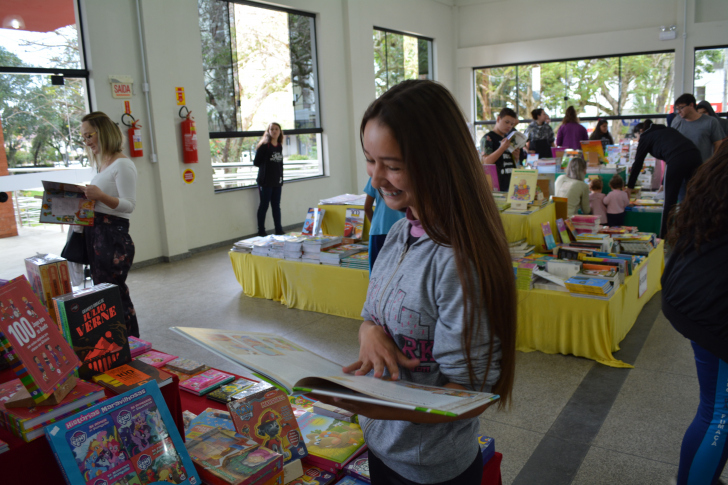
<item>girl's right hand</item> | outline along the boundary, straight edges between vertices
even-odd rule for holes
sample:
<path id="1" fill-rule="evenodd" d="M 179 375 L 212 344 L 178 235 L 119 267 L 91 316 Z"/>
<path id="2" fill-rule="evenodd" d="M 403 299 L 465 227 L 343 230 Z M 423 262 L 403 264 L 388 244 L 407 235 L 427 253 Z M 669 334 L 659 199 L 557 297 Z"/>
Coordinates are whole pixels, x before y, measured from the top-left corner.
<path id="1" fill-rule="evenodd" d="M 366 375 L 374 368 L 374 377 L 379 378 L 383 377 L 385 365 L 393 381 L 399 379 L 399 365 L 411 369 L 419 365 L 420 359 L 406 357 L 399 349 L 391 338 L 382 327 L 377 325 L 370 321 L 365 321 L 360 329 L 359 335 L 360 339 L 360 352 L 358 361 L 341 369 L 346 373 L 353 372 L 357 375 Z"/>

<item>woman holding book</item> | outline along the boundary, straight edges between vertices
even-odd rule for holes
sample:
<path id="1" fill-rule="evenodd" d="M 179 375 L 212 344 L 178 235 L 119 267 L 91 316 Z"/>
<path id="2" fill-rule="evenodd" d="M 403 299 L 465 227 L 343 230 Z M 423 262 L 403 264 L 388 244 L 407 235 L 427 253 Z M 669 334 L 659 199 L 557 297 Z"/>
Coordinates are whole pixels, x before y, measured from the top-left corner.
<path id="1" fill-rule="evenodd" d="M 281 126 L 274 122 L 269 124 L 268 128 L 256 147 L 256 154 L 254 160 L 254 165 L 259 168 L 257 179 L 260 201 L 257 213 L 258 236 L 266 236 L 265 225 L 266 213 L 270 204 L 274 222 L 274 230 L 276 235 L 284 234 L 281 222 L 280 202 L 281 198 L 283 181 L 283 165 L 282 144 L 284 137 Z"/>
<path id="2" fill-rule="evenodd" d="M 720 483 L 719 478 L 728 459 L 728 435 L 725 430 L 728 401 L 728 294 L 728 231 L 728 204 L 725 197 L 725 188 L 728 183 L 728 143 L 723 143 L 714 155 L 697 169 L 688 187 L 687 194 L 678 211 L 673 214 L 673 223 L 667 239 L 673 248 L 662 278 L 662 309 L 666 317 L 677 331 L 690 340 L 695 356 L 700 394 L 700 398 L 696 416 L 686 431 L 682 442 L 677 481 L 679 485 Z"/>
<path id="3" fill-rule="evenodd" d="M 566 111 L 561 125 L 558 130 L 556 142 L 557 146 L 577 150 L 581 150 L 581 140 L 588 140 L 589 136 L 587 130 L 580 123 L 576 111 L 573 106 L 569 106 Z"/>
<path id="4" fill-rule="evenodd" d="M 137 173 L 134 163 L 122 153 L 123 136 L 119 128 L 104 112 L 92 112 L 82 118 L 81 135 L 86 145 L 91 165 L 97 172 L 85 189 L 85 196 L 90 200 L 96 200 L 95 209 L 94 225 L 85 228 L 84 232 L 87 252 L 94 284 L 109 283 L 117 285 L 120 291 L 128 335 L 140 337 L 137 318 L 126 281 L 135 253 L 134 244 L 129 234 L 129 218 L 135 208 Z"/>
<path id="5" fill-rule="evenodd" d="M 380 191 L 388 208 L 406 211 L 406 217 L 392 226 L 372 272 L 359 335 L 360 347 L 358 361 L 344 368 L 344 372 L 403 380 L 417 384 L 499 393 L 501 408 L 510 401 L 514 375 L 515 352 L 516 297 L 514 284 L 502 284 L 513 279 L 505 233 L 461 110 L 450 93 L 438 83 L 424 80 L 410 80 L 393 87 L 369 106 L 361 122 L 360 137 L 374 187 Z M 344 400 L 319 397 L 358 414 L 370 452 L 370 471 L 373 484 L 406 484 L 427 483 L 480 484 L 482 472 L 482 459 L 477 440 L 479 416 L 489 405 L 482 406 L 457 418 Z"/>

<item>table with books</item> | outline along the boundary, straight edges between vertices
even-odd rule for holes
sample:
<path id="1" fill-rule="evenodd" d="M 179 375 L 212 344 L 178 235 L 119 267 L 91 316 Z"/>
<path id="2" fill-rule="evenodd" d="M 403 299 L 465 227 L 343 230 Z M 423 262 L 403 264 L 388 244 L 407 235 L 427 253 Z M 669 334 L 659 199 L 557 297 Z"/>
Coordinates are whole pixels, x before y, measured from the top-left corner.
<path id="1" fill-rule="evenodd" d="M 543 237 L 541 224 L 545 222 L 550 222 L 552 227 L 556 227 L 556 219 L 555 204 L 549 203 L 543 207 L 529 214 L 510 213 L 505 211 L 500 214 L 508 242 L 511 243 L 525 239 L 529 245 L 540 246 L 543 242 Z"/>

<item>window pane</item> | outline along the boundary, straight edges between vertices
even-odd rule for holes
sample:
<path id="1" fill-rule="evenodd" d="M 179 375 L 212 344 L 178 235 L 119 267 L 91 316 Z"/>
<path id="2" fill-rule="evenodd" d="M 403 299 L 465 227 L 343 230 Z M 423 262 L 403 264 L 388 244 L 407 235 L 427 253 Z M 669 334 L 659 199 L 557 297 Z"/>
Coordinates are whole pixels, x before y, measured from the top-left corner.
<path id="1" fill-rule="evenodd" d="M 0 79 L 0 114 L 2 118 L 6 153 L 10 167 L 31 166 L 65 166 L 87 164 L 84 151 L 84 145 L 79 134 L 81 119 L 88 111 L 85 79 L 65 78 L 65 86 L 52 86 L 49 75 L 29 75 L 1 74 Z"/>
<path id="2" fill-rule="evenodd" d="M 619 114 L 619 57 L 591 59 L 567 62 L 567 86 L 568 86 L 566 107 L 573 105 L 579 116 L 593 117 Z"/>
<path id="3" fill-rule="evenodd" d="M 79 34 L 76 24 L 75 0 L 45 0 L 43 9 L 30 10 L 20 2 L 3 2 L 8 5 L 3 8 L 3 17 L 0 32 L 0 47 L 12 54 L 11 63 L 6 65 L 6 59 L 1 60 L 3 66 L 76 69 L 83 69 L 79 47 L 80 43 Z M 15 12 L 13 4 L 17 5 Z"/>
<path id="4" fill-rule="evenodd" d="M 694 95 L 698 101 L 707 100 L 716 112 L 724 112 L 728 111 L 728 78 L 726 60 L 728 57 L 728 46 L 724 48 L 697 50 L 695 54 Z"/>
<path id="5" fill-rule="evenodd" d="M 231 50 L 231 38 L 228 3 L 215 0 L 199 0 L 198 5 L 200 27 L 203 57 L 203 69 L 205 84 L 209 130 L 213 132 L 228 131 L 237 131 L 236 102 L 233 63 L 233 54 Z"/>
<path id="6" fill-rule="evenodd" d="M 314 31 L 314 19 L 307 16 L 288 14 L 292 90 L 295 120 L 294 124 L 296 129 L 314 128 L 319 127 L 316 98 L 316 82 L 314 66 L 314 51 L 311 41 L 315 38 Z"/>
<path id="7" fill-rule="evenodd" d="M 214 189 L 218 190 L 250 186 L 256 185 L 256 179 L 259 169 L 253 165 L 255 154 L 255 147 L 260 137 L 245 137 L 243 138 L 215 139 L 210 140 L 210 149 L 212 160 Z M 305 135 L 287 135 L 283 143 L 284 171 L 284 181 L 323 175 L 323 166 L 320 147 L 321 143 L 321 134 L 316 134 Z"/>
<path id="8" fill-rule="evenodd" d="M 388 32 L 386 36 L 387 81 L 389 88 L 406 79 L 405 74 L 405 60 L 404 35 Z"/>
<path id="9" fill-rule="evenodd" d="M 674 53 L 661 53 L 621 57 L 622 106 L 620 111 L 621 115 L 668 113 L 674 101 L 673 87 L 674 83 Z"/>
<path id="10" fill-rule="evenodd" d="M 476 121 L 488 121 L 495 120 L 498 113 L 502 108 L 506 107 L 515 108 L 517 91 L 516 86 L 516 66 L 506 66 L 508 67 L 488 68 L 475 70 L 476 97 Z"/>
<path id="11" fill-rule="evenodd" d="M 375 89 L 377 98 L 388 89 L 387 78 L 386 40 L 387 33 L 376 29 L 373 30 L 374 56 Z"/>
<path id="12" fill-rule="evenodd" d="M 432 41 L 424 39 L 418 39 L 418 49 L 419 79 L 433 79 L 432 70 Z"/>

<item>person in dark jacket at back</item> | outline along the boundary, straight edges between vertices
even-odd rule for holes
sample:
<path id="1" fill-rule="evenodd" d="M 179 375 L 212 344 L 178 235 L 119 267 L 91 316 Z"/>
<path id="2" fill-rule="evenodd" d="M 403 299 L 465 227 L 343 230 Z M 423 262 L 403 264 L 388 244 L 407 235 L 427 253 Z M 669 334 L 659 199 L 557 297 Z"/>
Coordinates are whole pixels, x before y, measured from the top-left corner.
<path id="1" fill-rule="evenodd" d="M 688 187 L 687 195 L 675 217 L 668 239 L 674 247 L 662 278 L 662 311 L 676 330 L 690 340 L 694 351 L 700 390 L 700 400 L 696 416 L 684 435 L 681 449 L 677 484 L 717 484 L 728 457 L 727 433 L 728 415 L 728 270 L 728 203 L 725 196 L 725 188 L 728 184 L 728 144 L 722 144 L 714 156 L 698 169 Z"/>
<path id="2" fill-rule="evenodd" d="M 274 222 L 274 234 L 279 235 L 284 234 L 281 222 L 280 204 L 283 181 L 283 163 L 282 144 L 284 137 L 281 126 L 274 122 L 269 124 L 268 128 L 256 147 L 256 154 L 254 160 L 254 165 L 259 168 L 257 179 L 260 197 L 259 207 L 257 212 L 258 236 L 266 236 L 265 222 L 268 206 L 271 205 Z"/>
<path id="3" fill-rule="evenodd" d="M 642 169 L 645 157 L 649 154 L 666 163 L 665 184 L 665 199 L 660 234 L 663 239 L 667 233 L 667 225 L 669 213 L 673 206 L 677 203 L 681 187 L 689 181 L 695 171 L 702 163 L 701 155 L 694 143 L 676 130 L 660 124 L 654 124 L 649 120 L 645 120 L 642 124 L 644 130 L 640 136 L 634 163 L 633 163 L 627 186 L 630 190 L 634 189 L 639 174 Z"/>

